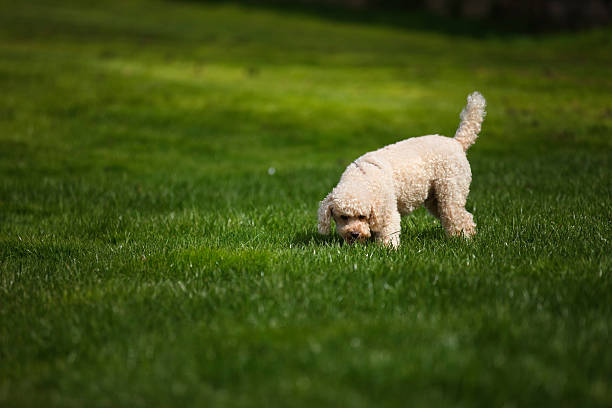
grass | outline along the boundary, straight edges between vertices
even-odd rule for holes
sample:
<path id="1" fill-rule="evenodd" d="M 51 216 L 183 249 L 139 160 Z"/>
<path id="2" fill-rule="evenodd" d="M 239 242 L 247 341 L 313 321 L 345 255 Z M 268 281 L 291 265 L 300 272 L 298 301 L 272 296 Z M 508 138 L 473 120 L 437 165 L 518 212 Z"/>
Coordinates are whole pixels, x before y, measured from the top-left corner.
<path id="1" fill-rule="evenodd" d="M 426 26 L 372 24 L 291 10 L 218 3 L 116 1 L 90 2 L 40 0 L 0 5 L 0 406 L 354 406 L 610 406 L 612 402 L 612 289 L 610 248 L 612 123 L 610 29 L 580 33 L 537 36 L 428 30 Z M 431 133 L 453 134 L 467 93 L 479 89 L 490 103 L 481 137 L 469 152 L 474 178 L 468 205 L 480 228 L 473 242 L 446 238 L 440 225 L 421 210 L 403 221 L 401 249 L 393 252 L 375 245 L 343 246 L 337 236 L 319 237 L 316 232 L 317 203 L 333 186 L 346 165 L 362 153 L 403 138 Z"/>

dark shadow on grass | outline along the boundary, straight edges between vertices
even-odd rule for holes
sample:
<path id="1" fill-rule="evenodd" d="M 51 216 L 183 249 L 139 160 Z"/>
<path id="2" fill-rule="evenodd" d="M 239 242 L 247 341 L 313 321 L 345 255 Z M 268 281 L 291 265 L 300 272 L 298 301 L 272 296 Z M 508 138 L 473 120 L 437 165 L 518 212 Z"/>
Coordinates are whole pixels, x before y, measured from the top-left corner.
<path id="1" fill-rule="evenodd" d="M 534 26 L 532 22 L 514 19 L 492 20 L 478 20 L 449 16 L 444 16 L 421 10 L 416 7 L 404 5 L 404 6 L 353 8 L 330 4 L 265 0 L 172 0 L 199 3 L 236 4 L 246 8 L 261 9 L 295 15 L 312 16 L 323 19 L 343 23 L 365 24 L 375 26 L 387 26 L 401 29 L 434 32 L 462 36 L 480 38 L 484 36 L 511 36 L 543 32 L 542 27 Z"/>
<path id="2" fill-rule="evenodd" d="M 316 232 L 308 231 L 306 232 L 300 232 L 296 234 L 293 238 L 291 242 L 293 246 L 297 247 L 316 246 L 326 246 L 330 245 L 343 244 L 342 239 L 338 235 L 332 234 L 326 235 L 322 235 Z"/>

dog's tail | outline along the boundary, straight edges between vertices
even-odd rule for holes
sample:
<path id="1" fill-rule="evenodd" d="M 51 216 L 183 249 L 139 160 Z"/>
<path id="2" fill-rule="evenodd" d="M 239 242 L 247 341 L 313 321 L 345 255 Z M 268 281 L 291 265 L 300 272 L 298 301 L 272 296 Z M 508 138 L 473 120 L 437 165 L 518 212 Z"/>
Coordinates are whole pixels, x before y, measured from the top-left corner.
<path id="1" fill-rule="evenodd" d="M 484 119 L 486 102 L 483 96 L 478 92 L 474 92 L 467 97 L 467 104 L 461 113 L 460 116 L 461 121 L 454 137 L 462 146 L 465 152 L 476 140 L 481 129 L 481 125 Z"/>

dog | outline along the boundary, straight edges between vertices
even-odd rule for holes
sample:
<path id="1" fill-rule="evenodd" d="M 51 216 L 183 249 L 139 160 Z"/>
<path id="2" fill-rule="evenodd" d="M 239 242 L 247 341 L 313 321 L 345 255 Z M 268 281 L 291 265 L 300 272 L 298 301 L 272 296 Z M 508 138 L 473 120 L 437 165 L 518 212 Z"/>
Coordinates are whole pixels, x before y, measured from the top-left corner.
<path id="1" fill-rule="evenodd" d="M 346 243 L 363 242 L 371 238 L 389 247 L 396 248 L 400 245 L 400 215 L 408 215 L 422 205 L 434 216 L 438 218 L 448 235 L 470 237 L 476 233 L 476 226 L 472 215 L 465 208 L 472 176 L 470 166 L 465 152 L 477 139 L 485 114 L 486 101 L 480 93 L 474 92 L 468 96 L 466 105 L 460 115 L 460 124 L 453 138 L 437 135 L 432 135 L 410 138 L 365 154 L 354 161 L 346 168 L 338 184 L 321 202 L 318 211 L 318 232 L 326 236 L 330 232 L 331 218 L 335 221 L 337 231 Z"/>

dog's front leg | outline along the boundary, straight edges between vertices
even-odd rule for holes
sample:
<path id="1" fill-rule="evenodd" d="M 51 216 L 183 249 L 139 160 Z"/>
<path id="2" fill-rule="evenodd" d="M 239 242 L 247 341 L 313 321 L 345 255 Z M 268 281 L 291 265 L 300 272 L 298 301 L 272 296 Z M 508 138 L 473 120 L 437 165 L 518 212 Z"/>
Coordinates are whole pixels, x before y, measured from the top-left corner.
<path id="1" fill-rule="evenodd" d="M 398 211 L 393 211 L 388 217 L 386 221 L 383 225 L 380 231 L 376 233 L 375 238 L 377 242 L 381 242 L 386 246 L 390 248 L 397 249 L 400 244 L 401 222 L 401 217 Z"/>

